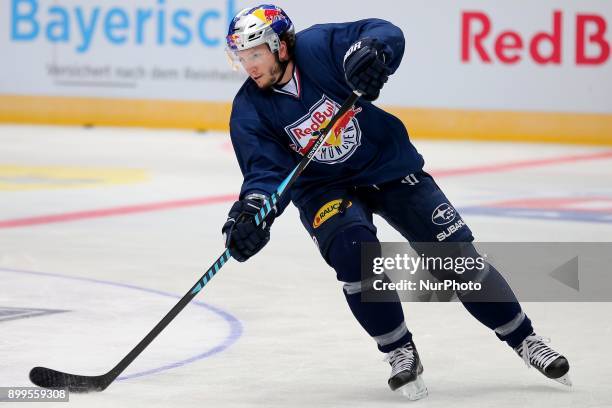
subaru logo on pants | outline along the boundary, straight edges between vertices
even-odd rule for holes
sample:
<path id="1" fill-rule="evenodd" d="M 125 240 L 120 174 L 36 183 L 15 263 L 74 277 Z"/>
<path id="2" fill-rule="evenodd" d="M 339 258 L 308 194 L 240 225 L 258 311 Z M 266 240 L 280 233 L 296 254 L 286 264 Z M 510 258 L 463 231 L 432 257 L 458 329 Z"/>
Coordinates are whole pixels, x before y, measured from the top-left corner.
<path id="1" fill-rule="evenodd" d="M 434 211 L 432 215 L 432 222 L 437 225 L 445 225 L 451 222 L 455 219 L 456 215 L 456 211 L 451 205 L 447 203 L 443 203 L 437 207 Z"/>

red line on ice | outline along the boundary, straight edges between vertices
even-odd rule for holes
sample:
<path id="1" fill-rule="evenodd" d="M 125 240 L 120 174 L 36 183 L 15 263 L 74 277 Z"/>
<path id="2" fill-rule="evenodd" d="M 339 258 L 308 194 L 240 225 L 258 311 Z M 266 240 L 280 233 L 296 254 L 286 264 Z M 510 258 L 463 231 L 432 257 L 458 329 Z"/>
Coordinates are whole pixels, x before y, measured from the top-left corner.
<path id="1" fill-rule="evenodd" d="M 453 169 L 441 170 L 431 172 L 432 176 L 440 177 L 457 176 L 473 174 L 497 172 L 509 171 L 518 169 L 568 163 L 606 159 L 612 158 L 612 151 L 604 151 L 602 152 L 592 153 L 572 155 L 541 159 L 536 159 L 521 161 L 470 167 Z"/>
<path id="2" fill-rule="evenodd" d="M 52 223 L 66 222 L 97 218 L 175 209 L 185 207 L 208 205 L 236 200 L 235 194 L 224 195 L 150 203 L 100 209 L 39 216 L 0 221 L 0 229 L 40 225 Z M 443 170 L 431 171 L 431 174 L 438 178 L 497 172 L 502 172 L 526 168 L 605 159 L 612 159 L 612 151 L 603 151 L 603 152 L 580 154 L 541 159 L 536 159 L 521 161 Z"/>
<path id="3" fill-rule="evenodd" d="M 231 201 L 236 199 L 236 194 L 224 195 L 189 199 L 168 201 L 109 208 L 48 215 L 39 216 L 2 221 L 0 221 L 0 228 L 9 228 L 29 226 L 53 223 L 74 221 L 86 219 L 116 216 L 140 213 L 175 209 L 185 207 L 208 205 L 213 204 Z"/>

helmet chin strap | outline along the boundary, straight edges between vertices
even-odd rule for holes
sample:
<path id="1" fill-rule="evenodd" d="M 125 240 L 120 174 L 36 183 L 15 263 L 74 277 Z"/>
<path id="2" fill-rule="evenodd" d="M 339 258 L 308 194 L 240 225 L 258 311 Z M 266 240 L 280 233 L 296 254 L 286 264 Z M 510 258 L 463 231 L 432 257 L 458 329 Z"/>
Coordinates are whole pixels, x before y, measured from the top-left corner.
<path id="1" fill-rule="evenodd" d="M 291 60 L 284 61 L 280 61 L 278 50 L 275 54 L 275 57 L 277 62 L 281 67 L 281 71 L 280 75 L 276 81 L 274 82 L 273 86 L 279 85 L 279 84 L 280 80 L 284 77 L 285 74 L 290 61 Z M 285 84 L 280 84 L 280 85 L 284 85 Z"/>

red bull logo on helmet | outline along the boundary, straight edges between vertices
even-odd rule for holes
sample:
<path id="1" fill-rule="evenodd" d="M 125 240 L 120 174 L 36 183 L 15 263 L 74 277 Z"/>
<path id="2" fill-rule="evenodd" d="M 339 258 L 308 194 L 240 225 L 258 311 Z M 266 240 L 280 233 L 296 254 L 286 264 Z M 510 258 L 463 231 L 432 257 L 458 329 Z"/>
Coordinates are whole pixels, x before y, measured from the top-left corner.
<path id="1" fill-rule="evenodd" d="M 264 16 L 266 21 L 270 23 L 284 18 L 280 10 L 276 9 L 267 9 L 269 10 L 264 10 Z"/>
<path id="2" fill-rule="evenodd" d="M 361 143 L 361 130 L 356 116 L 362 109 L 353 107 L 338 120 L 328 136 L 326 141 L 314 157 L 313 160 L 320 163 L 331 164 L 344 162 L 354 153 Z M 335 113 L 339 110 L 340 106 L 330 98 L 325 96 L 312 106 L 308 113 L 289 126 L 285 127 L 285 130 L 293 142 L 291 147 L 303 156 L 315 142 L 319 132 L 327 127 Z"/>
<path id="3" fill-rule="evenodd" d="M 231 34 L 226 37 L 228 46 L 232 49 L 237 49 L 239 45 L 243 44 L 242 43 L 242 40 L 239 34 Z"/>
<path id="4" fill-rule="evenodd" d="M 292 24 L 287 15 L 278 7 L 271 5 L 261 5 L 251 10 L 250 13 L 255 16 L 263 22 L 271 25 L 275 32 L 279 34 L 287 30 Z"/>

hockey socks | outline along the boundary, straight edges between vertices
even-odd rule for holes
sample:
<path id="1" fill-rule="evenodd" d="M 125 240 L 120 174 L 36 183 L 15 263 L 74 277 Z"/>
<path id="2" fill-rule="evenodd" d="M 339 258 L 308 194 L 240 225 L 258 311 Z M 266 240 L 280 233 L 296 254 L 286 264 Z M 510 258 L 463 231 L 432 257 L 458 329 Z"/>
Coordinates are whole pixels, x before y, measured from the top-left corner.
<path id="1" fill-rule="evenodd" d="M 352 313 L 363 328 L 377 343 L 379 350 L 389 352 L 405 344 L 411 340 L 412 336 L 406 327 L 401 302 L 396 293 L 390 302 L 365 302 L 361 300 L 362 291 L 371 289 L 370 285 L 361 283 L 361 242 L 378 242 L 374 233 L 368 228 L 358 225 L 346 229 L 337 233 L 330 245 L 327 259 L 329 264 L 335 269 L 338 280 L 344 283 L 343 292 Z"/>
<path id="2" fill-rule="evenodd" d="M 345 296 L 352 313 L 360 324 L 373 339 L 375 340 L 380 351 L 385 352 L 389 352 L 412 340 L 412 335 L 405 325 L 403 312 L 400 301 L 390 303 L 386 302 L 382 303 L 374 302 L 362 302 L 360 293 L 347 294 L 345 289 Z"/>

